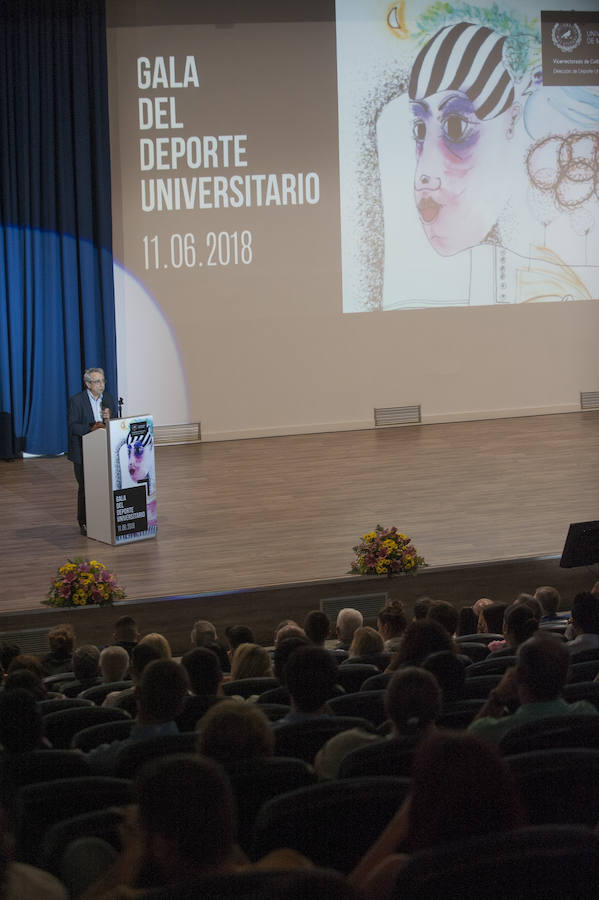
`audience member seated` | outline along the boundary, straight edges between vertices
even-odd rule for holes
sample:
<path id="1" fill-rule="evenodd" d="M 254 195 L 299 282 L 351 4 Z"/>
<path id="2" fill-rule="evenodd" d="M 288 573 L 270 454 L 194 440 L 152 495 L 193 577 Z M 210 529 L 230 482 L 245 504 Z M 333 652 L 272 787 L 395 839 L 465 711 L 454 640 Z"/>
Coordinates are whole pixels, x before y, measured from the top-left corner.
<path id="1" fill-rule="evenodd" d="M 169 641 L 160 633 L 148 633 L 142 637 L 138 643 L 142 645 L 148 645 L 154 648 L 162 659 L 172 659 L 172 653 Z"/>
<path id="2" fill-rule="evenodd" d="M 447 601 L 436 601 L 430 606 L 427 618 L 442 625 L 451 637 L 455 635 L 458 623 L 458 614 L 457 610 L 452 604 Z"/>
<path id="3" fill-rule="evenodd" d="M 325 702 L 333 695 L 335 690 L 337 667 L 331 655 L 323 648 L 307 645 L 296 649 L 289 657 L 285 667 L 285 681 L 289 692 L 291 709 L 289 713 L 270 725 L 275 729 L 287 723 L 298 722 L 329 715 Z"/>
<path id="4" fill-rule="evenodd" d="M 82 900 L 111 900 L 118 896 L 126 896 L 118 890 L 127 887 L 144 889 L 190 882 L 205 875 L 213 876 L 242 871 L 252 866 L 234 842 L 234 804 L 231 787 L 222 769 L 210 759 L 184 755 L 173 755 L 152 762 L 143 767 L 136 779 L 135 790 L 137 804 L 129 808 L 125 831 L 126 841 L 118 859 L 99 881 L 86 891 Z M 275 851 L 255 865 L 261 868 L 289 868 L 309 866 L 309 861 L 293 851 Z"/>
<path id="5" fill-rule="evenodd" d="M 559 614 L 558 611 L 561 601 L 561 597 L 559 591 L 555 588 L 551 586 L 542 586 L 537 588 L 533 598 L 541 604 L 543 614 L 540 621 L 543 624 L 566 622 L 569 618 L 569 613 Z"/>
<path id="6" fill-rule="evenodd" d="M 72 657 L 75 638 L 74 630 L 70 624 L 62 624 L 51 629 L 48 634 L 48 640 L 50 651 L 41 660 L 44 677 L 72 671 Z"/>
<path id="7" fill-rule="evenodd" d="M 242 643 L 255 643 L 255 640 L 253 632 L 248 626 L 242 625 L 231 625 L 226 627 L 225 632 L 229 645 L 228 655 L 230 659 L 235 649 Z"/>
<path id="8" fill-rule="evenodd" d="M 271 657 L 266 649 L 256 644 L 246 643 L 238 646 L 233 655 L 231 661 L 231 681 L 248 678 L 272 677 L 273 674 L 272 669 Z"/>
<path id="9" fill-rule="evenodd" d="M 13 657 L 7 669 L 7 675 L 10 675 L 18 670 L 26 670 L 32 672 L 38 679 L 40 683 L 44 676 L 42 666 L 40 660 L 35 656 L 31 654 L 21 654 Z"/>
<path id="10" fill-rule="evenodd" d="M 385 605 L 379 612 L 377 618 L 377 628 L 384 641 L 384 650 L 388 652 L 395 652 L 398 648 L 401 638 L 407 627 L 407 621 L 401 600 L 393 600 Z"/>
<path id="11" fill-rule="evenodd" d="M 427 656 L 422 664 L 422 668 L 431 673 L 435 678 L 441 690 L 443 705 L 457 701 L 462 697 L 466 674 L 466 668 L 458 657 L 452 651 L 439 651 Z"/>
<path id="12" fill-rule="evenodd" d="M 449 634 L 439 623 L 427 618 L 414 621 L 409 625 L 403 636 L 399 647 L 386 670 L 387 671 L 394 671 L 404 666 L 420 666 L 426 657 L 435 652 L 442 651 L 456 652 L 455 644 Z"/>
<path id="13" fill-rule="evenodd" d="M 112 640 L 112 645 L 117 645 L 123 647 L 129 655 L 138 642 L 140 638 L 136 623 L 132 616 L 128 615 L 124 615 L 115 622 Z"/>
<path id="14" fill-rule="evenodd" d="M 478 619 L 474 612 L 473 607 L 465 606 L 460 609 L 458 613 L 458 623 L 456 631 L 456 636 L 463 636 L 476 634 L 478 625 Z"/>
<path id="15" fill-rule="evenodd" d="M 518 605 L 514 604 L 505 611 L 503 631 L 504 637 L 503 646 L 495 646 L 501 642 L 493 642 L 489 645 L 490 653 L 487 659 L 491 659 L 501 656 L 510 656 L 515 655 L 517 649 L 522 643 L 530 638 L 538 630 L 538 622 L 529 606 L 525 603 Z"/>
<path id="16" fill-rule="evenodd" d="M 431 605 L 435 602 L 432 597 L 425 596 L 421 596 L 414 601 L 413 612 L 413 621 L 418 621 L 426 618 Z"/>
<path id="17" fill-rule="evenodd" d="M 311 643 L 317 646 L 324 647 L 330 631 L 330 621 L 327 615 L 323 612 L 319 610 L 313 610 L 308 612 L 304 620 L 303 627 L 306 636 Z"/>
<path id="18" fill-rule="evenodd" d="M 137 708 L 135 704 L 127 704 L 126 701 L 135 695 L 135 688 L 139 684 L 144 668 L 151 662 L 163 658 L 158 650 L 152 643 L 147 643 L 139 642 L 132 650 L 130 658 L 129 671 L 132 683 L 131 687 L 109 693 L 104 700 L 102 705 L 108 707 L 123 707 L 130 711 Z"/>
<path id="19" fill-rule="evenodd" d="M 363 615 L 359 610 L 352 608 L 344 608 L 339 611 L 337 616 L 335 629 L 337 638 L 336 650 L 349 650 L 356 629 L 363 625 Z"/>
<path id="20" fill-rule="evenodd" d="M 15 688 L 0 692 L 0 743 L 4 754 L 19 754 L 49 746 L 44 739 L 43 720 L 36 698 L 31 692 L 23 688 Z"/>
<path id="21" fill-rule="evenodd" d="M 138 711 L 135 723 L 128 738 L 103 745 L 90 751 L 87 755 L 92 770 L 100 774 L 110 774 L 113 770 L 119 751 L 132 743 L 167 734 L 176 734 L 179 730 L 174 719 L 182 712 L 189 687 L 189 679 L 183 666 L 173 660 L 160 659 L 150 663 L 144 669 L 139 686 L 135 689 L 137 693 Z"/>
<path id="22" fill-rule="evenodd" d="M 187 672 L 190 684 L 190 692 L 186 697 L 183 711 L 175 718 L 180 732 L 195 730 L 197 723 L 213 705 L 222 701 L 224 696 L 222 690 L 223 675 L 218 658 L 214 652 L 206 647 L 198 647 L 187 652 L 181 659 L 181 663 Z"/>
<path id="23" fill-rule="evenodd" d="M 392 740 L 398 751 L 413 747 L 434 729 L 434 722 L 440 711 L 441 705 L 441 694 L 439 686 L 431 674 L 415 667 L 407 667 L 394 674 L 389 683 L 385 695 L 385 709 L 387 717 L 391 724 L 391 733 L 385 738 L 361 728 L 349 729 L 329 739 L 316 757 L 315 768 L 321 778 L 337 778 L 343 760 L 350 752 L 364 746 L 384 740 Z"/>
<path id="24" fill-rule="evenodd" d="M 464 732 L 438 731 L 421 743 L 414 758 L 412 790 L 395 816 L 349 877 L 350 883 L 362 890 L 366 899 L 384 900 L 391 897 L 394 883 L 398 873 L 410 854 L 440 845 L 479 835 L 512 830 L 524 824 L 524 815 L 521 802 L 509 767 L 494 747 Z"/>
<path id="25" fill-rule="evenodd" d="M 192 647 L 207 647 L 217 654 L 223 672 L 229 672 L 230 668 L 229 657 L 226 650 L 219 641 L 217 631 L 213 623 L 206 620 L 199 620 L 194 623 L 190 637 Z"/>
<path id="26" fill-rule="evenodd" d="M 103 683 L 107 684 L 121 681 L 125 679 L 129 668 L 130 662 L 129 654 L 124 647 L 115 644 L 106 647 L 101 651 L 99 661 L 99 667 Z"/>
<path id="27" fill-rule="evenodd" d="M 200 754 L 210 757 L 225 766 L 244 760 L 272 756 L 274 747 L 274 735 L 268 719 L 257 705 L 226 699 L 209 710 L 198 724 L 198 740 L 197 747 Z"/>
<path id="28" fill-rule="evenodd" d="M 496 603 L 491 602 L 481 607 L 478 617 L 477 633 L 482 634 L 502 634 L 505 613 L 508 607 L 506 603 Z M 499 645 L 496 649 L 500 649 Z"/>
<path id="29" fill-rule="evenodd" d="M 290 696 L 286 685 L 285 676 L 285 667 L 290 656 L 298 647 L 305 646 L 309 646 L 308 638 L 296 636 L 284 640 L 278 643 L 274 650 L 273 657 L 273 673 L 280 683 L 280 687 L 275 687 L 261 694 L 258 700 L 259 703 L 273 703 L 290 704 Z"/>
<path id="30" fill-rule="evenodd" d="M 469 730 L 497 744 L 511 730 L 533 720 L 561 715 L 580 714 L 598 715 L 597 709 L 585 699 L 569 704 L 560 696 L 567 680 L 570 658 L 567 647 L 553 635 L 537 632 L 533 637 L 520 645 L 517 654 L 517 665 L 507 670 L 470 726 Z"/>
<path id="31" fill-rule="evenodd" d="M 75 677 L 71 680 L 59 683 L 58 689 L 67 697 L 75 697 L 83 691 L 102 683 L 99 667 L 100 651 L 96 645 L 87 644 L 77 647 L 73 653 L 72 664 L 72 670 Z"/>
<path id="32" fill-rule="evenodd" d="M 34 671 L 25 668 L 21 669 L 17 668 L 7 675 L 4 681 L 4 693 L 16 689 L 22 689 L 26 690 L 34 696 L 37 701 L 48 699 L 48 694 L 46 689 L 38 674 Z"/>
<path id="33" fill-rule="evenodd" d="M 343 667 L 354 664 L 371 664 L 383 671 L 389 663 L 391 657 L 389 653 L 385 652 L 385 647 L 383 637 L 377 630 L 368 626 L 362 626 L 355 631 L 349 650 L 349 657 L 341 663 Z"/>
<path id="34" fill-rule="evenodd" d="M 13 659 L 21 653 L 21 648 L 15 644 L 3 644 L 0 650 L 0 668 L 3 673 L 7 672 L 9 666 Z"/>
<path id="35" fill-rule="evenodd" d="M 295 638 L 300 637 L 305 638 L 306 636 L 303 628 L 296 623 L 290 621 L 286 624 L 282 624 L 275 632 L 276 637 L 274 647 L 278 646 L 281 642 L 291 638 Z"/>
<path id="36" fill-rule="evenodd" d="M 591 592 L 583 592 L 576 595 L 573 601 L 571 615 L 575 637 L 567 645 L 569 650 L 572 655 L 585 651 L 599 648 L 599 597 Z"/>
<path id="37" fill-rule="evenodd" d="M 16 862 L 12 859 L 14 840 L 9 828 L 7 817 L 4 811 L 0 807 L 0 880 L 2 900 L 49 900 L 67 900 L 68 896 L 66 889 L 54 876 L 47 872 L 27 864 Z"/>

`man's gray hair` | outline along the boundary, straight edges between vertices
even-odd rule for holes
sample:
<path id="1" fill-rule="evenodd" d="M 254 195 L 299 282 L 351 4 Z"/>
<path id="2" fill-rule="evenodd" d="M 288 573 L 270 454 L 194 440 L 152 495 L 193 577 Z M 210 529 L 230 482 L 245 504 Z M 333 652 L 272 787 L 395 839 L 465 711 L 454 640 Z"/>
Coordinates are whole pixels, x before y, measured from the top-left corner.
<path id="1" fill-rule="evenodd" d="M 105 378 L 105 374 L 103 369 L 98 367 L 90 367 L 85 370 L 83 374 L 83 379 L 85 383 L 91 383 L 93 379 L 92 377 L 93 373 L 100 373 L 103 378 Z"/>
<path id="2" fill-rule="evenodd" d="M 195 646 L 203 646 L 217 639 L 217 634 L 215 626 L 210 622 L 206 620 L 198 620 L 193 626 L 191 633 L 191 643 Z"/>
<path id="3" fill-rule="evenodd" d="M 363 616 L 361 612 L 354 608 L 345 608 L 339 611 L 336 622 L 337 632 L 339 639 L 343 641 L 350 641 L 353 637 L 355 630 L 363 625 Z"/>

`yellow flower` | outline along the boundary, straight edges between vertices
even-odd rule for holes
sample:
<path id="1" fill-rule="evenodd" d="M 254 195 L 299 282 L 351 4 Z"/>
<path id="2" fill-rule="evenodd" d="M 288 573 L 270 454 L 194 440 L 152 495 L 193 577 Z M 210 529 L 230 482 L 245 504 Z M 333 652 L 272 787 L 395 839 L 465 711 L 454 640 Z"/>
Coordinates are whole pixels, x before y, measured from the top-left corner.
<path id="1" fill-rule="evenodd" d="M 376 539 L 377 535 L 376 536 L 376 532 L 372 531 L 371 532 L 364 534 L 362 540 L 366 542 L 372 541 Z"/>

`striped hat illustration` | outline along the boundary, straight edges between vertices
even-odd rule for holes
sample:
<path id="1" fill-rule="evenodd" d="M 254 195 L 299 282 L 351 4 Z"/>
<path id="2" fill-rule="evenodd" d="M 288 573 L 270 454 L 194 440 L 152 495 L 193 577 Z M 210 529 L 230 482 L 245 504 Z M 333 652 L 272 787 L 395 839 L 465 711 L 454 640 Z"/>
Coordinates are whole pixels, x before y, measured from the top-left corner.
<path id="1" fill-rule="evenodd" d="M 458 24 L 446 26 L 439 30 L 420 51 L 412 68 L 408 92 L 411 100 L 423 99 L 441 91 L 460 91 L 466 94 L 472 103 L 476 116 L 481 120 L 492 119 L 506 111 L 515 100 L 514 83 L 503 61 L 503 49 L 506 38 L 488 27 L 463 22 Z"/>

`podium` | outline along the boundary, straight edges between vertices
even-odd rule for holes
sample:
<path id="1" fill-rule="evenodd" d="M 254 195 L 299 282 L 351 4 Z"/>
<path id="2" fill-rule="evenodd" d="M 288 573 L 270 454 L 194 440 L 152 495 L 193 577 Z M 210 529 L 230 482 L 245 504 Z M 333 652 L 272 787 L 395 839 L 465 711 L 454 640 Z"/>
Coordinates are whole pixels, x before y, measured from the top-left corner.
<path id="1" fill-rule="evenodd" d="M 151 414 L 110 420 L 106 428 L 94 430 L 83 437 L 83 457 L 88 538 L 115 545 L 153 538 L 157 533 L 156 491 L 154 445 L 154 423 Z"/>

